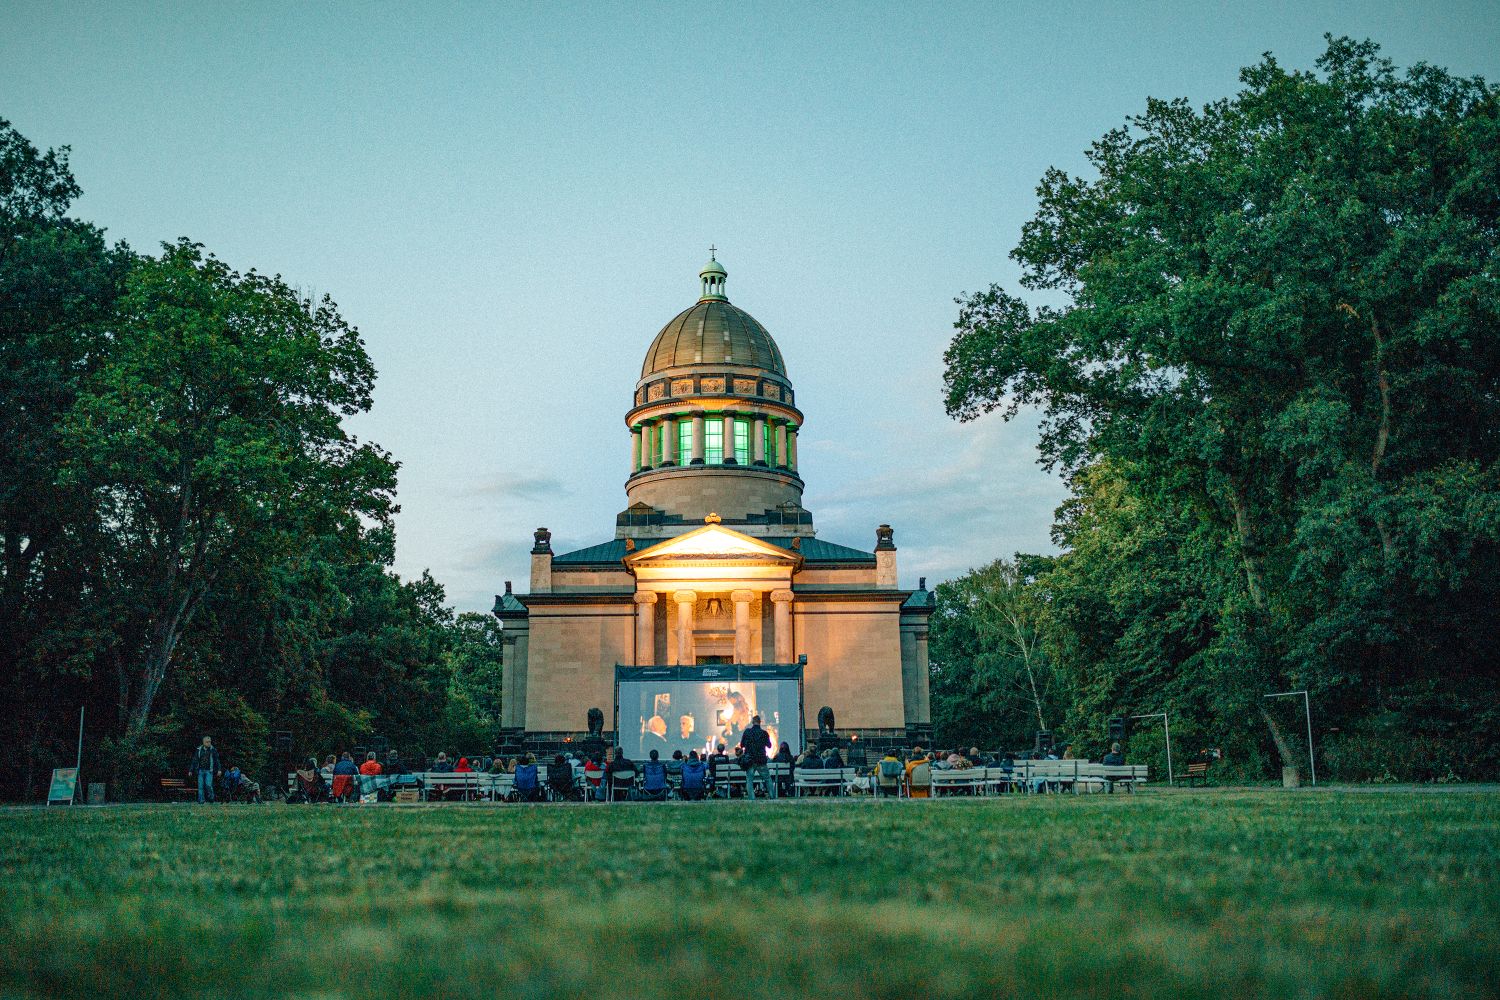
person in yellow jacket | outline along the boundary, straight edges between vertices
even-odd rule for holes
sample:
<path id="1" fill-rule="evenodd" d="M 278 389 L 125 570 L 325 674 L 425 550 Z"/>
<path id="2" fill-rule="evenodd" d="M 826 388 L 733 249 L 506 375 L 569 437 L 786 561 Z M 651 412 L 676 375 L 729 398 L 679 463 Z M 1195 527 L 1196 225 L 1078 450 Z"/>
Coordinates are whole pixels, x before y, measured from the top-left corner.
<path id="1" fill-rule="evenodd" d="M 930 797 L 930 775 L 931 761 L 922 748 L 918 746 L 913 748 L 911 759 L 906 764 L 905 774 L 908 794 L 909 798 L 925 798 Z M 927 779 L 917 784 L 913 784 L 913 773 L 920 767 L 924 769 L 918 777 Z"/>

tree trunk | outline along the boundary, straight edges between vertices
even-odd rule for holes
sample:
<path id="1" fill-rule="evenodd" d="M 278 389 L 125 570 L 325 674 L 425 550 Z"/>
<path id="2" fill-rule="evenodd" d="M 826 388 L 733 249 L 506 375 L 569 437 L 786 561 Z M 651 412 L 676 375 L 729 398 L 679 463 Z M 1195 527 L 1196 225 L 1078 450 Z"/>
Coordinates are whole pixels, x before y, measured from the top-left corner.
<path id="1" fill-rule="evenodd" d="M 1266 606 L 1264 575 L 1260 563 L 1258 546 L 1259 541 L 1253 529 L 1253 520 L 1248 499 L 1238 478 L 1231 475 L 1229 479 L 1230 487 L 1230 498 L 1248 589 L 1252 602 L 1257 609 L 1264 610 Z"/>
<path id="2" fill-rule="evenodd" d="M 1279 725 L 1263 704 L 1259 708 L 1260 713 L 1268 727 L 1283 767 L 1290 767 L 1295 766 L 1294 756 Z"/>

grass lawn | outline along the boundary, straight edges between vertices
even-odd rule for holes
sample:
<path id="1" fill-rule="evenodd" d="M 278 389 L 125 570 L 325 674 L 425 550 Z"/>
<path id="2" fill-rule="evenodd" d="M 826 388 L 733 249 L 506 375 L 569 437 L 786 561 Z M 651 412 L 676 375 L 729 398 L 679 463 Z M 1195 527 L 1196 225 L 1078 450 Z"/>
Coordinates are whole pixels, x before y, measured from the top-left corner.
<path id="1" fill-rule="evenodd" d="M 1495 996 L 1500 988 L 1500 794 L 1490 791 L 1209 791 L 939 801 L 432 807 L 153 806 L 0 811 L 4 888 L 0 912 L 0 996 L 453 997 L 970 997 Z"/>

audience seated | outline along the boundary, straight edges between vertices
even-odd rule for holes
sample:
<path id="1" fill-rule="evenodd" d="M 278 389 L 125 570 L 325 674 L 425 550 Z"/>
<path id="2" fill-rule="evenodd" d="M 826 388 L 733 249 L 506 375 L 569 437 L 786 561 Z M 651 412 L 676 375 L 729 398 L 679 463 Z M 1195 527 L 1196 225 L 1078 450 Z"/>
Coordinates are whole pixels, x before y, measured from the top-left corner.
<path id="1" fill-rule="evenodd" d="M 547 768 L 547 784 L 554 797 L 566 800 L 575 800 L 579 797 L 575 783 L 575 773 L 571 762 L 562 754 L 557 753 Z"/>
<path id="2" fill-rule="evenodd" d="M 777 777 L 777 795 L 784 797 L 790 797 L 793 793 L 793 778 L 792 773 L 795 766 L 795 757 L 786 741 L 782 741 L 775 756 L 772 760 L 773 763 L 786 765 L 786 773 Z"/>
<path id="3" fill-rule="evenodd" d="M 445 752 L 439 752 L 436 759 L 429 768 L 430 771 L 440 773 L 452 773 L 454 770 L 454 765 Z"/>
<path id="4" fill-rule="evenodd" d="M 905 766 L 893 748 L 877 763 L 874 771 L 876 794 L 898 797 L 905 777 Z"/>
<path id="5" fill-rule="evenodd" d="M 328 787 L 318 767 L 316 759 L 309 758 L 303 767 L 296 770 L 297 789 L 288 798 L 288 803 L 312 803 L 325 801 L 328 794 Z"/>
<path id="6" fill-rule="evenodd" d="M 242 773 L 238 765 L 233 765 L 224 774 L 222 780 L 226 799 L 239 802 L 259 803 L 261 790 L 260 784 L 250 779 Z"/>
<path id="7" fill-rule="evenodd" d="M 1116 742 L 1111 745 L 1110 752 L 1102 757 L 1102 764 L 1110 766 L 1123 766 L 1125 762 L 1120 743 Z"/>
<path id="8" fill-rule="evenodd" d="M 358 780 L 359 772 L 348 752 L 343 752 L 333 768 L 332 795 L 335 800 L 346 801 L 358 795 Z"/>
<path id="9" fill-rule="evenodd" d="M 644 800 L 663 800 L 667 797 L 668 787 L 666 765 L 660 761 L 658 750 L 652 749 L 649 753 L 649 759 L 642 764 L 640 798 Z"/>
<path id="10" fill-rule="evenodd" d="M 699 758 L 697 751 L 692 750 L 682 766 L 682 775 L 681 794 L 683 799 L 695 801 L 700 800 L 704 797 L 707 782 L 707 767 L 704 761 Z"/>
<path id="11" fill-rule="evenodd" d="M 625 754 L 622 748 L 615 748 L 613 758 L 606 768 L 609 781 L 609 795 L 616 801 L 627 799 L 634 786 L 637 773 L 635 765 Z"/>
<path id="12" fill-rule="evenodd" d="M 359 774 L 367 776 L 378 776 L 383 774 L 383 766 L 377 761 L 375 752 L 368 752 L 365 761 L 359 766 Z"/>
<path id="13" fill-rule="evenodd" d="M 926 798 L 930 796 L 930 775 L 931 763 L 921 746 L 913 747 L 912 756 L 905 766 L 905 778 L 909 797 L 916 798 Z M 919 772 L 917 782 L 913 781 L 914 772 Z"/>
<path id="14" fill-rule="evenodd" d="M 595 753 L 584 765 L 584 774 L 590 790 L 595 798 L 602 799 L 602 783 L 605 773 L 602 760 L 599 754 Z"/>
<path id="15" fill-rule="evenodd" d="M 540 784 L 535 754 L 528 754 L 516 767 L 512 789 L 512 797 L 514 801 L 539 801 L 545 797 Z"/>

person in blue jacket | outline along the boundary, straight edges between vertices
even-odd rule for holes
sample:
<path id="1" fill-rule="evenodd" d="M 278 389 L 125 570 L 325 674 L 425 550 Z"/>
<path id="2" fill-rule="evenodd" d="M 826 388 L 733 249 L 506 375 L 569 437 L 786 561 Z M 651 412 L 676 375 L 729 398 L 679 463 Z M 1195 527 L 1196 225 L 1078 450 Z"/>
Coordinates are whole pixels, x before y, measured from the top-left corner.
<path id="1" fill-rule="evenodd" d="M 682 766 L 682 784 L 681 788 L 682 796 L 685 800 L 700 800 L 704 797 L 707 769 L 705 762 L 700 758 L 696 750 L 692 750 Z"/>

